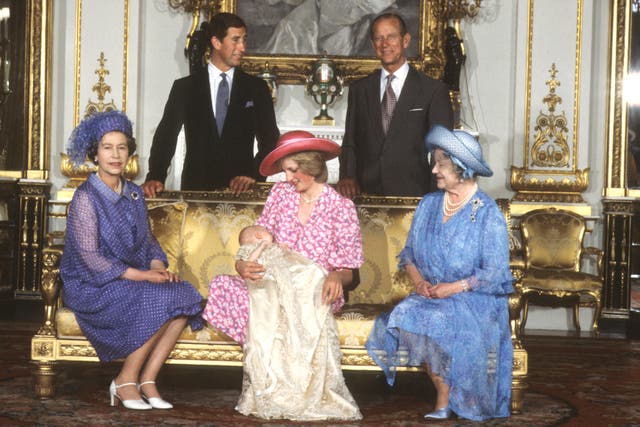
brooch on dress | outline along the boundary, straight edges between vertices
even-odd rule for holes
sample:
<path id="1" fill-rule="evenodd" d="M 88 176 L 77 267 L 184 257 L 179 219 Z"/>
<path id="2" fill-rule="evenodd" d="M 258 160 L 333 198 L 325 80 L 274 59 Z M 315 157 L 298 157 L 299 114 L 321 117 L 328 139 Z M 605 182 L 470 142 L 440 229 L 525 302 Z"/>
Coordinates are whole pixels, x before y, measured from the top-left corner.
<path id="1" fill-rule="evenodd" d="M 137 200 L 139 196 L 137 192 L 136 193 L 135 191 L 131 193 L 131 197 L 133 200 Z"/>
<path id="2" fill-rule="evenodd" d="M 484 205 L 480 198 L 476 198 L 471 201 L 472 209 L 472 211 L 470 216 L 470 220 L 473 222 L 477 221 L 476 220 L 476 216 L 478 209 Z"/>

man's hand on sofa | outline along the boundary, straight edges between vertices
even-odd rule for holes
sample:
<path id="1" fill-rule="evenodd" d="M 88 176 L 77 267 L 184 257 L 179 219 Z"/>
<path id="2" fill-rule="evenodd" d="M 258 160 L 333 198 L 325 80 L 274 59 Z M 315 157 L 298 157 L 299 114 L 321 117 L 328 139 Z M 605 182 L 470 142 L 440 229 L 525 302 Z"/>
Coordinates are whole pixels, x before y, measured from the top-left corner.
<path id="1" fill-rule="evenodd" d="M 235 194 L 237 194 L 248 191 L 252 188 L 256 181 L 254 178 L 247 176 L 237 176 L 232 178 L 229 184 L 230 190 Z"/>
<path id="2" fill-rule="evenodd" d="M 352 199 L 357 196 L 361 193 L 358 182 L 355 178 L 343 178 L 338 181 L 336 188 L 339 193 L 345 197 Z"/>
<path id="3" fill-rule="evenodd" d="M 155 180 L 150 180 L 145 182 L 142 186 L 144 193 L 145 197 L 150 198 L 154 198 L 159 193 L 164 192 L 164 185 L 162 182 Z"/>

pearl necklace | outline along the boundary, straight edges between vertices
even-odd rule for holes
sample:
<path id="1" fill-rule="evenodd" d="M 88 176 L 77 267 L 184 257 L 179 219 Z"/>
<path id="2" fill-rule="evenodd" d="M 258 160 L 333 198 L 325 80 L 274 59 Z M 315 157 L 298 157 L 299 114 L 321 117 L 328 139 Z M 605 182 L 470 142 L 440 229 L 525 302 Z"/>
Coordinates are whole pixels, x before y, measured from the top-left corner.
<path id="1" fill-rule="evenodd" d="M 445 192 L 444 197 L 443 208 L 442 206 L 443 211 L 443 215 L 450 217 L 454 215 L 463 207 L 464 207 L 476 192 L 478 188 L 476 183 L 473 188 L 465 198 L 455 203 L 451 202 L 450 203 L 449 194 L 446 190 Z"/>
<path id="2" fill-rule="evenodd" d="M 319 199 L 320 196 L 317 196 L 313 198 L 310 198 L 310 199 L 301 194 L 300 198 L 303 203 L 310 204 L 314 202 Z"/>

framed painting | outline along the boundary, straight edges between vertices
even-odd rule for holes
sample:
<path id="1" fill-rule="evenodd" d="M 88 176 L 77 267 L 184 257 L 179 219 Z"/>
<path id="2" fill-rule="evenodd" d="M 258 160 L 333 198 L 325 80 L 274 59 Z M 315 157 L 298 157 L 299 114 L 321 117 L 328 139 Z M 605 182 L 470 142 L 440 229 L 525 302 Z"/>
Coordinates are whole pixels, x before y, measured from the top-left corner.
<path id="1" fill-rule="evenodd" d="M 324 55 L 333 60 L 339 72 L 348 82 L 367 75 L 380 66 L 370 44 L 369 25 L 374 17 L 381 13 L 391 11 L 398 13 L 405 19 L 411 39 L 408 55 L 410 63 L 418 69 L 435 78 L 441 78 L 444 69 L 445 59 L 444 55 L 445 21 L 442 17 L 448 0 L 369 0 L 356 2 L 341 0 L 217 0 L 216 11 L 236 13 L 245 20 L 249 34 L 243 68 L 250 73 L 259 73 L 267 62 L 278 78 L 278 83 L 295 84 L 304 83 L 314 61 Z"/>

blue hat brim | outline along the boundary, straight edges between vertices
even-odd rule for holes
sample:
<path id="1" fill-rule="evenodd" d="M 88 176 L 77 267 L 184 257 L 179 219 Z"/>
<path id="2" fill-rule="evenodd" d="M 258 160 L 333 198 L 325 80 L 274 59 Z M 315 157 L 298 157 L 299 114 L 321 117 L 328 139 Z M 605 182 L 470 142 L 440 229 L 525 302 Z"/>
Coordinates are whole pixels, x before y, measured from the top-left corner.
<path id="1" fill-rule="evenodd" d="M 476 175 L 489 177 L 494 174 L 486 162 L 482 159 L 482 149 L 476 138 L 468 132 L 461 130 L 454 130 L 452 131 L 441 125 L 434 125 L 425 137 L 425 147 L 428 152 L 432 152 L 435 148 L 439 148 L 458 159 L 468 168 L 473 170 Z"/>

